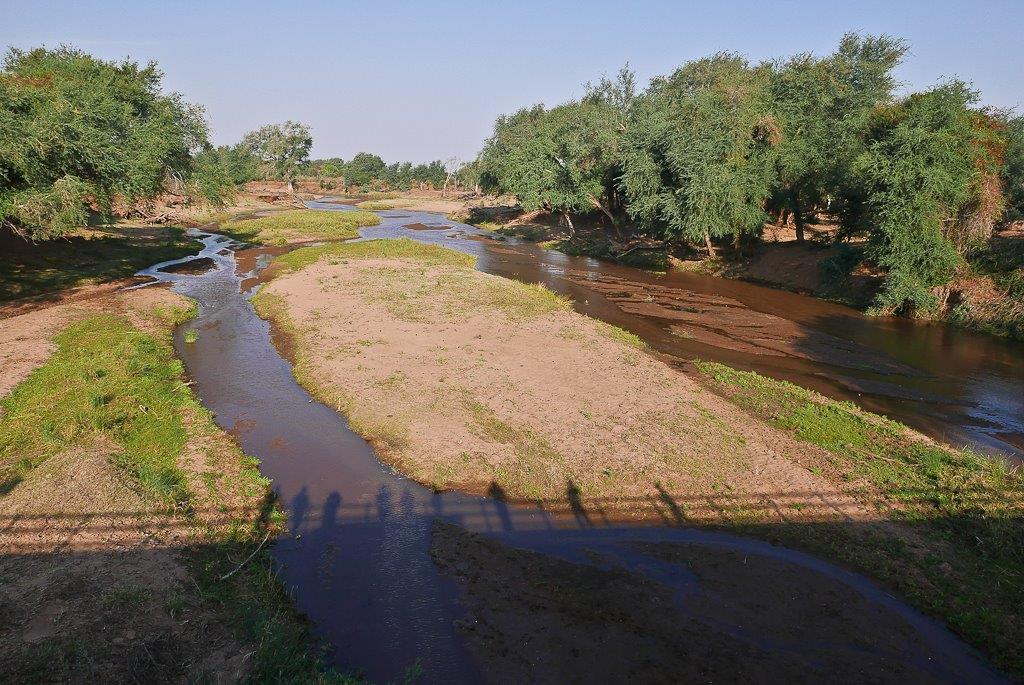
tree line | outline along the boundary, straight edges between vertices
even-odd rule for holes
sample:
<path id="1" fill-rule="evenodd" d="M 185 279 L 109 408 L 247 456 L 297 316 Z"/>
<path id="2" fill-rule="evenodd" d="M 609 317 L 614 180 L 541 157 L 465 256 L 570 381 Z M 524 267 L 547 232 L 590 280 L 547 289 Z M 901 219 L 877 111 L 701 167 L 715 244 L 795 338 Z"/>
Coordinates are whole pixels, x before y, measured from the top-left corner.
<path id="1" fill-rule="evenodd" d="M 888 273 L 875 305 L 880 311 L 934 307 L 933 288 L 949 281 L 971 246 L 987 238 L 999 221 L 1024 216 L 1024 118 L 979 105 L 979 94 L 963 81 L 952 79 L 924 91 L 897 98 L 894 71 L 907 53 L 907 43 L 894 37 L 847 34 L 833 53 L 821 58 L 808 53 L 754 64 L 735 53 L 720 53 L 684 64 L 668 76 L 655 78 L 640 92 L 630 70 L 588 86 L 584 97 L 550 108 L 538 105 L 499 117 L 474 166 L 480 184 L 487 190 L 514 194 L 526 209 L 545 209 L 562 215 L 571 232 L 578 214 L 593 213 L 614 231 L 703 245 L 714 256 L 716 243 L 758 240 L 768 222 L 792 221 L 798 240 L 805 240 L 807 223 L 816 212 L 827 212 L 838 225 L 838 240 L 866 238 L 867 256 Z"/>
<path id="2" fill-rule="evenodd" d="M 217 173 L 225 175 L 236 185 L 256 180 L 284 180 L 291 185 L 298 176 L 313 177 L 349 188 L 354 187 L 381 190 L 405 190 L 426 185 L 436 188 L 443 187 L 451 167 L 439 160 L 418 164 L 407 162 L 385 163 L 380 156 L 362 151 L 347 161 L 341 158 L 309 159 L 309 151 L 312 140 L 307 126 L 288 121 L 284 125 L 269 125 L 246 135 L 238 144 L 206 149 L 197 156 L 200 162 L 209 166 L 211 176 Z"/>
<path id="3" fill-rule="evenodd" d="M 443 161 L 437 160 L 426 163 L 396 162 L 388 164 L 376 154 L 360 152 L 347 162 L 340 158 L 312 160 L 303 169 L 303 173 L 312 176 L 340 179 L 347 185 L 395 190 L 406 190 L 428 184 L 435 189 L 444 185 L 449 169 Z"/>
<path id="4" fill-rule="evenodd" d="M 63 46 L 57 49 L 9 50 L 0 69 L 0 228 L 33 240 L 55 238 L 89 222 L 90 214 L 108 220 L 114 217 L 116 205 L 129 206 L 150 202 L 167 190 L 201 201 L 222 205 L 242 183 L 254 180 L 280 180 L 292 187 L 296 178 L 303 174 L 341 178 L 349 185 L 405 189 L 417 185 L 443 186 L 453 168 L 438 160 L 427 164 L 398 163 L 387 165 L 376 155 L 361 152 L 348 162 L 340 159 L 309 160 L 313 138 L 309 126 L 294 121 L 267 125 L 245 135 L 238 144 L 214 147 L 210 142 L 204 108 L 186 102 L 180 94 L 162 92 L 162 74 L 155 62 L 103 61 L 73 47 Z"/>

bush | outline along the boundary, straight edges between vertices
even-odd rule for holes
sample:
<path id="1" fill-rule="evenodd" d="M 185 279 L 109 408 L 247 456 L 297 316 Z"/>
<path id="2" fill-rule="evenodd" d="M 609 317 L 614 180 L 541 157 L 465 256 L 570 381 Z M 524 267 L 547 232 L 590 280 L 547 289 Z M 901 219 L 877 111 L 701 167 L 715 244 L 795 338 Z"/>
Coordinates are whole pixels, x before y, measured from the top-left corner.
<path id="1" fill-rule="evenodd" d="M 192 169 L 192 153 L 205 143 L 207 131 L 201 110 L 184 102 L 179 95 L 161 93 L 162 75 L 153 61 L 143 67 L 128 60 L 118 63 L 99 60 L 71 47 L 55 49 L 9 50 L 0 73 L 0 208 L 0 225 L 32 239 L 54 238 L 85 222 L 88 207 L 108 217 L 115 195 L 129 203 L 155 197 L 168 177 L 187 179 Z"/>

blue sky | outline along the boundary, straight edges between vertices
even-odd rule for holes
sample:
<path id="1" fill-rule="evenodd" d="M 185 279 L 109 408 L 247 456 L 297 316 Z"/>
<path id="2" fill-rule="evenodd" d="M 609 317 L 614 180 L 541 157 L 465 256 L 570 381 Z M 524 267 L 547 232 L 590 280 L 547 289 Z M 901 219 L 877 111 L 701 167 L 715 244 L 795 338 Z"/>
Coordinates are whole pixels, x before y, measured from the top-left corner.
<path id="1" fill-rule="evenodd" d="M 65 2 L 0 0 L 0 48 L 72 44 L 103 58 L 156 59 L 166 73 L 165 86 L 206 107 L 215 143 L 229 143 L 264 123 L 295 119 L 311 124 L 315 139 L 314 156 L 350 156 L 361 150 L 374 151 L 389 161 L 473 156 L 498 114 L 537 102 L 554 104 L 582 93 L 584 83 L 615 72 L 628 61 L 643 83 L 689 60 L 720 50 L 735 50 L 757 60 L 803 52 L 829 53 L 845 31 L 892 34 L 909 40 L 911 51 L 898 75 L 908 89 L 921 89 L 952 75 L 973 82 L 987 104 L 1003 107 L 1024 106 L 1024 63 L 1020 46 L 1024 20 L 1024 0 L 1001 1 L 773 2 L 502 2 L 229 2 L 181 0 L 177 2 Z"/>

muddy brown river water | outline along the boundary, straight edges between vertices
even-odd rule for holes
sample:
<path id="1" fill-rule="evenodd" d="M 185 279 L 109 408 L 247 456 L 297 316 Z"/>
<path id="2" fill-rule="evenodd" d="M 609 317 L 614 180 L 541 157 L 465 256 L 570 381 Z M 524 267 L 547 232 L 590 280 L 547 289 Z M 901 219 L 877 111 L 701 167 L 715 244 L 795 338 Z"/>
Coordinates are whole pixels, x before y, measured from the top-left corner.
<path id="1" fill-rule="evenodd" d="M 634 527 L 596 522 L 455 492 L 434 493 L 382 465 L 366 442 L 351 431 L 342 415 L 315 400 L 295 382 L 289 362 L 274 347 L 268 324 L 255 315 L 246 290 L 269 260 L 269 253 L 247 250 L 237 262 L 230 239 L 207 233 L 199 256 L 213 260 L 214 268 L 200 275 L 176 272 L 159 263 L 145 272 L 199 302 L 199 318 L 176 331 L 175 346 L 195 384 L 194 388 L 219 425 L 234 435 L 245 452 L 258 458 L 288 516 L 289 532 L 274 544 L 280 577 L 331 652 L 331 662 L 344 669 L 358 669 L 375 682 L 399 681 L 408 667 L 418 663 L 426 683 L 478 682 L 487 676 L 487 666 L 472 655 L 456 625 L 463 613 L 459 586 L 439 572 L 429 554 L 433 522 L 440 519 L 517 548 L 531 550 L 579 564 L 597 564 L 638 573 L 672 590 L 679 620 L 702 625 L 789 664 L 806 664 L 808 679 L 859 681 L 863 674 L 834 665 L 864 662 L 875 679 L 923 682 L 1003 682 L 1003 678 L 947 629 L 897 600 L 868 579 L 810 555 L 742 537 L 681 527 Z M 843 321 L 782 320 L 779 303 L 756 310 L 742 284 L 722 285 L 732 292 L 713 291 L 708 283 L 682 276 L 672 280 L 518 246 L 481 240 L 469 226 L 429 230 L 403 229 L 403 223 L 438 223 L 436 214 L 386 218 L 383 224 L 365 232 L 368 237 L 408 235 L 474 252 L 482 270 L 540 282 L 578 298 L 579 309 L 631 329 L 684 360 L 686 349 L 722 349 L 721 357 L 738 365 L 750 352 L 734 329 L 714 329 L 691 316 L 705 307 L 724 314 L 745 306 L 737 321 L 764 331 L 757 344 L 775 352 L 761 354 L 797 379 L 812 378 L 823 348 L 845 360 L 840 375 L 863 379 L 880 359 L 891 373 L 925 382 L 930 376 L 898 353 L 842 335 Z M 702 585 L 684 565 L 661 561 L 636 543 L 655 542 L 742 553 L 742 560 L 764 558 L 781 565 L 784 574 L 840 585 L 852 598 L 836 609 L 898 627 L 891 632 L 819 635 L 783 636 L 754 602 L 749 621 L 740 616 L 724 622 L 712 609 L 696 609 Z M 795 330 L 805 331 L 806 340 L 795 348 L 787 338 Z M 186 345 L 183 332 L 194 327 L 199 331 L 198 341 Z M 758 587 L 743 587 L 743 594 L 757 598 Z M 829 609 L 827 596 L 808 604 Z M 248 273 L 237 273 L 237 263 L 244 263 Z"/>

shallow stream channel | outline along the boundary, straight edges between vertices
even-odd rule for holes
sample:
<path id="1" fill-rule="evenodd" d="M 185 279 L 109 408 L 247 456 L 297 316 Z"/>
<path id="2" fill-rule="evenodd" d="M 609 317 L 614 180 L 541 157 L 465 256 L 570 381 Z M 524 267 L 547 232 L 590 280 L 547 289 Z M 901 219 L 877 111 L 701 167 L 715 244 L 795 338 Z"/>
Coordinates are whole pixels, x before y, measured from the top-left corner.
<path id="1" fill-rule="evenodd" d="M 674 526 L 634 526 L 550 512 L 456 492 L 436 493 L 383 466 L 367 443 L 350 430 L 343 416 L 312 398 L 294 379 L 291 366 L 274 346 L 269 325 L 255 314 L 249 299 L 258 285 L 243 291 L 269 261 L 272 250 L 246 248 L 217 233 L 195 231 L 203 247 L 196 256 L 152 266 L 144 272 L 199 303 L 198 317 L 175 332 L 175 346 L 203 402 L 246 453 L 258 458 L 288 518 L 288 530 L 273 546 L 281 578 L 339 669 L 361 673 L 374 682 L 400 682 L 412 666 L 423 675 L 418 682 L 443 683 L 500 680 L 466 637 L 466 602 L 458 583 L 441 572 L 429 553 L 437 520 L 446 522 L 516 549 L 529 550 L 573 563 L 635 573 L 669 589 L 677 620 L 724 636 L 744 648 L 734 657 L 801 665 L 810 680 L 945 682 L 1003 682 L 1003 678 L 946 628 L 898 600 L 870 580 L 808 554 L 725 533 Z M 911 354 L 880 340 L 885 330 L 903 329 L 887 321 L 876 332 L 830 304 L 807 303 L 800 317 L 782 317 L 779 307 L 794 295 L 772 291 L 772 298 L 737 282 L 713 286 L 698 276 L 666 277 L 566 256 L 530 245 L 493 240 L 482 232 L 432 214 L 382 211 L 382 225 L 362 230 L 366 238 L 405 236 L 472 252 L 483 271 L 547 285 L 573 298 L 579 310 L 638 333 L 657 350 L 681 359 L 698 355 L 750 368 L 750 351 L 710 335 L 732 338 L 733 332 L 702 324 L 694 316 L 704 306 L 737 315 L 765 328 L 767 345 L 784 351 L 765 355 L 779 375 L 814 385 L 882 390 L 894 407 L 932 407 L 936 425 L 994 449 L 1013 451 L 1000 435 L 1022 433 L 1019 389 L 1022 377 L 979 379 L 980 362 L 959 358 L 947 364 L 942 375 L 957 378 L 954 395 L 936 397 L 931 366 L 911 363 L 934 354 L 933 334 L 910 333 Z M 755 575 L 722 571 L 719 589 L 738 601 L 719 605 L 700 600 L 708 590 L 692 569 L 651 551 L 654 544 L 669 544 L 755 568 L 759 564 L 815 590 L 802 595 L 799 617 L 806 629 L 793 632 L 791 612 L 774 616 L 772 606 L 794 602 L 790 597 L 767 597 Z M 986 341 L 989 366 L 1010 365 L 1010 350 Z M 199 258 L 211 260 L 212 268 L 199 275 L 174 266 Z M 914 380 L 893 390 L 876 370 L 882 362 L 891 374 Z M 797 329 L 807 339 L 792 350 L 782 344 Z M 688 316 L 660 319 L 653 305 Z M 950 414 L 974 417 L 972 426 L 957 426 Z M 347 211 L 347 206 L 325 202 L 310 207 Z M 678 335 L 672 325 L 711 331 Z M 200 332 L 192 344 L 183 339 L 188 329 Z M 958 364 L 974 368 L 973 385 Z M 242 262 L 255 265 L 253 272 L 237 273 Z M 665 680 L 687 680 L 687 674 L 665 674 Z M 834 629 L 837 615 L 848 628 Z M 680 304 L 679 297 L 706 304 Z M 886 626 L 864 633 L 862 626 Z M 1005 408 L 1009 396 L 1018 409 Z"/>

